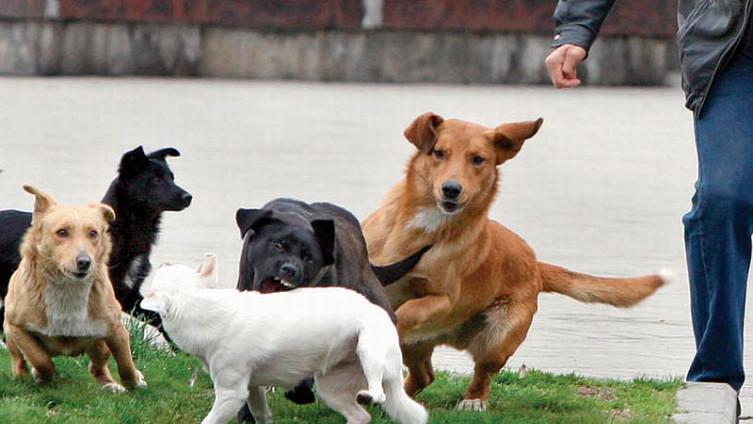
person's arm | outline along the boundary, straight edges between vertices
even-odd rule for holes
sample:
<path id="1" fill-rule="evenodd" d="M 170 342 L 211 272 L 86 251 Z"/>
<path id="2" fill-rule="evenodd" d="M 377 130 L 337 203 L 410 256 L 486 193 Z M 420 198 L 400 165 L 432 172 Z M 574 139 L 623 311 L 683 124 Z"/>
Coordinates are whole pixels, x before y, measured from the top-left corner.
<path id="1" fill-rule="evenodd" d="M 577 66 L 586 58 L 587 53 L 597 36 L 603 22 L 616 0 L 560 0 L 553 15 L 556 24 L 554 41 L 552 45 L 555 49 L 546 59 L 545 63 L 553 84 L 557 88 L 566 88 L 578 86 L 581 82 L 577 77 Z"/>

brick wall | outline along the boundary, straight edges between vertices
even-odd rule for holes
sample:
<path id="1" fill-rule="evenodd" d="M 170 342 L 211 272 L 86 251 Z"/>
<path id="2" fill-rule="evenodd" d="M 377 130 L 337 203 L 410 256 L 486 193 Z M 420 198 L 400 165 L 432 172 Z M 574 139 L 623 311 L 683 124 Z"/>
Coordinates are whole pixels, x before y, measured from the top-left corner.
<path id="1" fill-rule="evenodd" d="M 360 30 L 366 8 L 365 4 L 374 0 L 0 0 L 0 17 L 90 21 L 95 22 L 131 22 L 182 23 L 270 30 Z M 515 32 L 550 34 L 553 26 L 552 15 L 556 2 L 552 0 L 383 0 L 381 27 L 388 30 Z M 602 30 L 604 35 L 631 35 L 666 38 L 672 37 L 676 30 L 676 0 L 619 0 Z"/>

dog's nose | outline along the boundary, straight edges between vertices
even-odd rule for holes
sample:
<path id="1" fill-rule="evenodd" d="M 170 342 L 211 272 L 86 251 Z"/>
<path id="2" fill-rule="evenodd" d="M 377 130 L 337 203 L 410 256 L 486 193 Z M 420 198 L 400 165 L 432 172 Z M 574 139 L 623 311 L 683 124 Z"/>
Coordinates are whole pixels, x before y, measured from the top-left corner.
<path id="1" fill-rule="evenodd" d="M 441 188 L 444 196 L 448 199 L 456 199 L 461 193 L 463 188 L 461 184 L 457 182 L 453 181 L 448 181 L 443 184 Z"/>
<path id="2" fill-rule="evenodd" d="M 76 257 L 76 261 L 77 269 L 80 272 L 87 272 L 89 269 L 91 265 L 91 259 L 88 255 L 82 254 L 81 254 Z"/>
<path id="3" fill-rule="evenodd" d="M 181 197 L 181 199 L 186 207 L 190 205 L 192 200 L 192 195 L 186 192 Z"/>
<path id="4" fill-rule="evenodd" d="M 294 264 L 286 263 L 281 266 L 280 271 L 284 275 L 286 279 L 291 279 L 289 280 L 297 281 L 299 277 L 299 271 L 298 267 L 294 266 Z"/>

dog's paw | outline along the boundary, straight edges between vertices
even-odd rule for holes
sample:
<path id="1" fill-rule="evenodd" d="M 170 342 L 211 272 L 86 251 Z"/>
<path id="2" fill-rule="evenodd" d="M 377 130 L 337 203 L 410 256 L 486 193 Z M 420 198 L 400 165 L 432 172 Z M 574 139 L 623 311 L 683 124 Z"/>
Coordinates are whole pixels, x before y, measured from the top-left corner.
<path id="1" fill-rule="evenodd" d="M 51 377 L 42 375 L 36 368 L 32 367 L 31 369 L 31 373 L 35 384 L 38 385 L 43 385 L 47 384 L 51 382 Z"/>
<path id="2" fill-rule="evenodd" d="M 487 406 L 486 401 L 479 399 L 464 399 L 458 403 L 455 410 L 462 411 L 476 411 L 481 412 L 486 411 Z"/>
<path id="3" fill-rule="evenodd" d="M 147 383 L 142 373 L 138 370 L 136 370 L 137 378 L 135 383 L 132 388 L 138 389 L 145 388 L 147 387 Z"/>
<path id="4" fill-rule="evenodd" d="M 102 389 L 105 390 L 109 391 L 115 394 L 123 393 L 127 390 L 123 386 L 117 383 L 113 382 L 114 383 L 109 383 L 102 385 Z"/>
<path id="5" fill-rule="evenodd" d="M 357 402 L 362 405 L 368 405 L 376 403 L 383 403 L 386 399 L 386 394 L 382 391 L 375 393 L 366 390 L 362 390 L 358 392 L 356 398 Z"/>

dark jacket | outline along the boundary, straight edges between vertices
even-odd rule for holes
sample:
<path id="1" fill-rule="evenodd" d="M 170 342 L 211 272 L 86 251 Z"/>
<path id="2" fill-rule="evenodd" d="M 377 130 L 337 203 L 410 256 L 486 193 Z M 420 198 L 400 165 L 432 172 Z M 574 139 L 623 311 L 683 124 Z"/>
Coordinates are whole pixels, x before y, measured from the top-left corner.
<path id="1" fill-rule="evenodd" d="M 679 48 L 682 79 L 682 85 L 686 95 L 686 106 L 699 117 L 712 83 L 720 70 L 730 59 L 735 49 L 742 39 L 750 20 L 753 0 L 678 0 L 678 27 L 677 40 Z M 559 0 L 554 16 L 556 27 L 553 47 L 569 44 L 581 46 L 588 50 L 595 39 L 604 20 L 616 0 Z"/>

